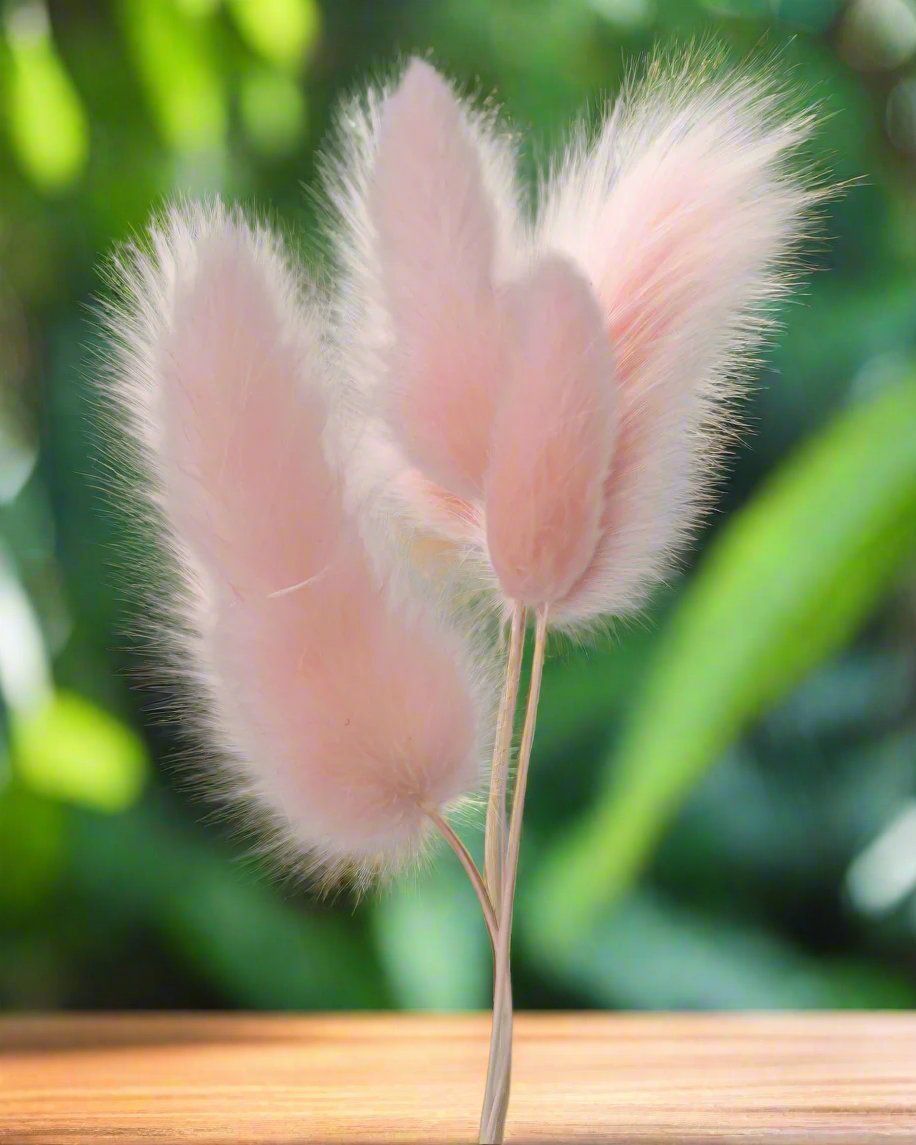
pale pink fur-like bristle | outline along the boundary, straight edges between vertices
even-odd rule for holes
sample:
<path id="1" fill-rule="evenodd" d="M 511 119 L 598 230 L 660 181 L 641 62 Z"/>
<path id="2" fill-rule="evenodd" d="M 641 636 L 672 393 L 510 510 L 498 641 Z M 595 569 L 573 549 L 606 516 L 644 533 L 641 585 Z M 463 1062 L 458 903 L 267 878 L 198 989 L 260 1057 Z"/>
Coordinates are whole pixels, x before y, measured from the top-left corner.
<path id="1" fill-rule="evenodd" d="M 507 292 L 514 349 L 511 377 L 494 421 L 485 487 L 485 512 L 489 553 L 505 598 L 532 606 L 551 604 L 564 597 L 591 564 L 600 536 L 605 484 L 615 439 L 613 359 L 597 302 L 587 282 L 570 262 L 557 256 L 546 256 Z"/>
<path id="2" fill-rule="evenodd" d="M 348 509 L 325 441 L 329 426 L 319 315 L 269 233 L 218 207 L 175 212 L 153 231 L 153 253 L 134 253 L 123 269 L 127 299 L 115 329 L 121 342 L 118 378 L 121 409 L 137 440 L 180 582 L 177 629 L 207 706 L 207 722 L 226 756 L 240 795 L 253 799 L 294 850 L 330 869 L 392 867 L 417 849 L 426 831 L 424 807 L 439 811 L 477 787 L 481 724 L 469 649 L 424 600 L 394 599 L 366 551 L 357 519 Z"/>
<path id="3" fill-rule="evenodd" d="M 551 622 L 573 628 L 600 616 L 632 613 L 666 574 L 705 509 L 725 451 L 741 427 L 733 405 L 773 319 L 773 306 L 794 280 L 789 258 L 822 195 L 797 156 L 814 116 L 790 113 L 783 93 L 764 70 L 730 72 L 708 56 L 688 51 L 678 61 L 657 56 L 641 81 L 629 83 L 594 138 L 582 127 L 541 190 L 539 218 L 529 235 L 500 134 L 484 128 L 428 65 L 413 63 L 395 93 L 374 98 L 348 132 L 351 177 L 339 165 L 331 189 L 343 226 L 345 276 L 337 316 L 341 357 L 356 394 L 376 396 L 365 404 L 367 427 L 381 409 L 384 429 L 367 431 L 361 457 L 419 538 L 441 534 L 460 568 L 502 608 L 511 599 L 551 604 Z M 514 322 L 509 303 L 539 259 L 567 259 L 592 291 L 614 368 L 606 371 L 605 409 L 614 409 L 615 441 L 602 485 L 585 515 L 543 478 L 549 467 L 533 442 L 550 441 L 558 419 L 545 395 L 551 383 L 560 396 L 574 366 L 553 353 L 556 378 L 537 368 L 527 384 L 511 385 L 513 364 L 532 354 L 541 324 Z M 502 484 L 519 528 L 476 481 L 492 462 L 494 490 Z M 569 469 L 570 488 L 589 489 L 596 455 L 585 449 L 582 473 Z M 494 441 L 517 421 L 525 436 L 512 439 L 513 470 Z M 442 195 L 415 193 L 443 179 Z"/>
<path id="4" fill-rule="evenodd" d="M 446 82 L 429 64 L 415 58 L 381 108 L 376 151 L 367 189 L 368 210 L 376 237 L 383 301 L 390 323 L 390 342 L 386 355 L 388 411 L 412 460 L 426 473 L 456 494 L 480 495 L 494 410 L 508 371 L 501 317 L 494 281 L 497 244 L 497 215 L 485 184 L 481 153 L 461 106 Z"/>
<path id="5" fill-rule="evenodd" d="M 343 404 L 348 407 L 346 461 L 348 488 L 356 501 L 367 505 L 379 545 L 393 547 L 397 556 L 411 551 L 439 589 L 448 581 L 461 598 L 492 604 L 495 579 L 486 554 L 478 474 L 476 495 L 446 461 L 444 469 L 434 457 L 431 472 L 409 448 L 398 412 L 398 377 L 392 373 L 393 332 L 377 222 L 371 202 L 385 110 L 403 81 L 398 80 L 345 101 L 338 114 L 333 146 L 322 158 L 327 222 L 335 267 L 332 332 Z M 428 82 L 446 116 L 461 126 L 461 145 L 471 154 L 476 171 L 474 188 L 492 223 L 492 275 L 494 283 L 506 282 L 526 264 L 528 247 L 515 163 L 515 139 L 500 120 L 491 102 L 481 109 L 459 99 L 429 65 L 413 60 L 408 67 L 421 87 Z M 390 209 L 402 212 L 396 226 L 410 225 L 416 197 L 410 181 L 394 171 L 395 193 Z M 486 444 L 475 424 L 476 411 L 468 410 L 478 455 Z M 418 433 L 428 443 L 438 432 L 438 413 L 429 433 L 413 419 Z M 433 284 L 440 293 L 449 288 L 448 266 Z M 448 428 L 450 433 L 467 432 L 464 422 Z M 413 163 L 428 161 L 414 149 Z M 469 345 L 479 336 L 474 329 L 468 335 Z M 436 134 L 427 137 L 437 148 Z"/>
<path id="6" fill-rule="evenodd" d="M 593 144 L 582 130 L 547 183 L 538 231 L 538 245 L 564 253 L 580 267 L 597 294 L 615 356 L 620 428 L 615 456 L 607 478 L 601 540 L 594 562 L 554 614 L 569 623 L 635 610 L 664 574 L 701 513 L 722 453 L 737 425 L 731 403 L 771 322 L 772 305 L 791 281 L 785 259 L 805 229 L 818 194 L 798 168 L 797 151 L 812 127 L 812 116 L 787 114 L 783 94 L 765 79 L 718 74 L 708 63 L 689 54 L 679 66 L 656 58 L 644 79 L 626 88 Z"/>

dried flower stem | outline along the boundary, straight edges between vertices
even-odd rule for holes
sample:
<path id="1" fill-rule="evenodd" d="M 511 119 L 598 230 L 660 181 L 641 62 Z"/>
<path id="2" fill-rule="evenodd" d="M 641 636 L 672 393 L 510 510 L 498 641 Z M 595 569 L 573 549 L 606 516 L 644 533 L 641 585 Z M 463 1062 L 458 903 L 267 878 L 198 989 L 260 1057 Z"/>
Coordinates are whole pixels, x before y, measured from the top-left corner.
<path id="1" fill-rule="evenodd" d="M 511 757 L 511 750 L 525 638 L 526 610 L 523 605 L 515 604 L 512 613 L 505 683 L 498 715 L 496 735 L 491 771 L 485 838 L 485 872 L 487 888 L 498 917 L 501 907 L 503 873 L 506 845 L 506 800 Z"/>
<path id="2" fill-rule="evenodd" d="M 498 929 L 495 911 L 482 877 L 470 853 L 462 841 L 444 818 L 435 809 L 425 808 L 425 812 L 451 847 L 467 873 L 481 906 L 495 956 L 498 937 Z"/>
<path id="3" fill-rule="evenodd" d="M 530 683 L 520 750 L 504 866 L 504 874 L 495 957 L 494 998 L 489 1061 L 479 1140 L 482 1145 L 499 1145 L 503 1142 L 511 1079 L 513 1007 L 512 1003 L 510 958 L 514 902 L 527 780 L 535 731 L 546 644 L 548 610 L 545 605 L 538 611 Z"/>
<path id="4" fill-rule="evenodd" d="M 500 712 L 487 821 L 487 881 L 497 877 L 501 891 L 497 913 L 491 893 L 467 848 L 440 813 L 428 807 L 423 809 L 458 857 L 468 876 L 480 902 L 494 954 L 494 998 L 489 1061 L 479 1140 L 482 1145 L 502 1145 L 511 1083 L 513 1012 L 511 981 L 511 935 L 527 780 L 534 738 L 546 646 L 548 611 L 546 606 L 538 610 L 530 681 L 506 845 L 500 842 L 505 835 L 505 809 L 511 741 L 525 638 L 525 607 L 514 606 L 506 682 Z"/>

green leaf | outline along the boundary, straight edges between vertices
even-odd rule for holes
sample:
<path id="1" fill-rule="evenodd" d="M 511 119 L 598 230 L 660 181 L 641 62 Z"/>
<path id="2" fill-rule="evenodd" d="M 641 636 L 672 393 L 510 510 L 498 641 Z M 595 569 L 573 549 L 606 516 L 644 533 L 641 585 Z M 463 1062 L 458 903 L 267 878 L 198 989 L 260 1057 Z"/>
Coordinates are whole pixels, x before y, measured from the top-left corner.
<path id="1" fill-rule="evenodd" d="M 239 863 L 238 856 L 212 844 L 202 834 L 174 825 L 174 808 L 150 798 L 123 815 L 103 819 L 74 817 L 72 871 L 78 888 L 90 901 L 102 903 L 105 915 L 129 930 L 153 922 L 172 949 L 207 980 L 215 982 L 228 1000 L 237 1005 L 271 1009 L 380 1009 L 392 1003 L 367 936 L 358 920 L 313 903 L 295 904 Z"/>
<path id="2" fill-rule="evenodd" d="M 286 67 L 294 67 L 301 62 L 317 38 L 320 26 L 320 14 L 316 0 L 229 0 L 229 6 L 241 34 L 251 47 L 271 63 Z"/>
<path id="3" fill-rule="evenodd" d="M 454 1011 L 479 1009 L 487 1005 L 491 958 L 486 930 L 477 899 L 455 857 L 450 853 L 438 855 L 434 867 L 386 891 L 375 906 L 373 922 L 380 953 L 399 1008 L 418 1010 Z"/>
<path id="4" fill-rule="evenodd" d="M 13 147 L 23 169 L 35 185 L 46 192 L 60 190 L 74 181 L 82 172 L 88 156 L 88 126 L 81 100 L 56 51 L 43 7 L 30 6 L 9 20 L 9 48 L 11 65 L 8 78 L 9 124 Z"/>
<path id="5" fill-rule="evenodd" d="M 703 7 L 718 16 L 765 21 L 772 23 L 784 23 L 813 33 L 822 32 L 829 28 L 836 18 L 840 5 L 839 0 L 702 0 Z"/>
<path id="6" fill-rule="evenodd" d="M 226 113 L 221 79 L 215 67 L 208 37 L 213 34 L 205 15 L 195 18 L 165 0 L 134 0 L 121 6 L 127 37 L 162 136 L 176 151 L 188 153 L 217 148 L 222 144 L 226 131 Z"/>
<path id="7" fill-rule="evenodd" d="M 266 1009 L 376 1008 L 387 1001 L 377 979 L 368 969 L 365 950 L 343 916 L 295 909 L 268 886 L 232 866 L 202 861 L 187 869 L 162 905 L 162 922 L 173 943 L 186 957 L 241 1005 Z"/>
<path id="8" fill-rule="evenodd" d="M 106 812 L 118 812 L 128 807 L 138 799 L 146 777 L 147 757 L 141 741 L 126 725 L 88 700 L 74 694 L 58 691 L 34 710 L 15 717 L 12 729 L 12 752 L 16 773 L 29 788 L 45 796 Z"/>
<path id="9" fill-rule="evenodd" d="M 265 155 L 288 153 L 301 146 L 307 125 L 307 104 L 303 93 L 295 78 L 264 66 L 257 66 L 243 77 L 239 94 L 241 115 L 247 134 L 257 149 Z"/>
<path id="10" fill-rule="evenodd" d="M 63 873 L 66 863 L 63 811 L 59 804 L 43 799 L 14 779 L 4 783 L 0 780 L 0 905 L 6 919 L 12 911 L 28 911 L 42 903 Z"/>
<path id="11" fill-rule="evenodd" d="M 573 942 L 584 926 L 630 885 L 668 822 L 698 780 L 750 720 L 786 693 L 807 671 L 844 643 L 869 613 L 916 544 L 916 383 L 909 381 L 866 404 L 850 409 L 784 467 L 718 537 L 663 638 L 655 666 L 591 812 L 558 844 L 541 873 L 536 891 L 541 929 L 559 943 Z"/>
<path id="12" fill-rule="evenodd" d="M 29 710 L 44 699 L 51 687 L 50 671 L 40 626 L 30 600 L 19 580 L 16 570 L 2 542 L 0 542 L 0 630 L 4 638 L 0 641 L 0 702 L 12 712 Z"/>
<path id="13" fill-rule="evenodd" d="M 621 713 L 630 707 L 644 674 L 653 638 L 651 627 L 634 625 L 595 645 L 565 649 L 560 646 L 560 654 L 549 658 L 545 669 L 534 749 L 537 758 L 559 757 L 567 766 L 567 754 L 571 745 L 587 736 L 606 736 Z M 527 688 L 527 675 L 521 688 L 524 696 Z M 520 709 L 517 721 L 520 726 L 523 714 Z"/>
<path id="14" fill-rule="evenodd" d="M 916 1001 L 916 992 L 906 976 L 860 959 L 834 958 L 808 952 L 757 922 L 743 921 L 698 911 L 646 890 L 629 894 L 612 916 L 608 915 L 570 947 L 559 962 L 543 959 L 543 950 L 530 951 L 548 964 L 545 968 L 581 993 L 589 1005 L 633 1009 L 722 1009 L 727 1010 L 909 1007 Z"/>

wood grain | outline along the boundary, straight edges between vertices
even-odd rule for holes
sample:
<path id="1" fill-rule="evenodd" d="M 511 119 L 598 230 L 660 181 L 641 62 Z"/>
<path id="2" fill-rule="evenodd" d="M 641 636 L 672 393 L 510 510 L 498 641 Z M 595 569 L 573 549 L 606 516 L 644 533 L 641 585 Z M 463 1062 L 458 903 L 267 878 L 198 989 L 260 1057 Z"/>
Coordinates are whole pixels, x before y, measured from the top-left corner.
<path id="1" fill-rule="evenodd" d="M 221 1145 L 348 1145 L 469 1143 L 474 1141 L 483 1081 L 488 1023 L 484 1016 L 314 1016 L 192 1015 L 73 1016 L 0 1019 L 0 1140 L 6 1145 L 73 1145 L 157 1142 Z M 516 1070 L 509 1138 L 514 1143 L 586 1142 L 613 1145 L 738 1145 L 869 1145 L 873 1142 L 916 1143 L 916 1014 L 687 1016 L 525 1015 L 517 1019 Z"/>

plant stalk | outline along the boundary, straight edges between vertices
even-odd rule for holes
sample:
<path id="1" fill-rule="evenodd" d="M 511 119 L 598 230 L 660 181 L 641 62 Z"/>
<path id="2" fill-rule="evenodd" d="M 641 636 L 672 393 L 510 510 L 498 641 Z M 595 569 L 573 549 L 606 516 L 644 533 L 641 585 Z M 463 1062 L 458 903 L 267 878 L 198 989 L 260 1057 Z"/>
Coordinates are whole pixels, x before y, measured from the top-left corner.
<path id="1" fill-rule="evenodd" d="M 485 836 L 485 869 L 486 885 L 498 919 L 501 906 L 503 875 L 506 846 L 506 801 L 514 726 L 525 638 L 526 610 L 523 605 L 515 604 L 512 613 L 505 683 L 499 709 L 491 772 Z"/>
<path id="2" fill-rule="evenodd" d="M 457 834 L 443 817 L 435 809 L 425 808 L 425 812 L 457 856 L 467 874 L 480 903 L 495 957 L 498 935 L 496 915 L 482 877 L 470 853 Z"/>
<path id="3" fill-rule="evenodd" d="M 498 914 L 498 925 L 494 967 L 494 998 L 489 1060 L 479 1139 L 480 1145 L 503 1145 L 511 1082 L 513 1015 L 511 983 L 511 937 L 523 816 L 528 774 L 535 731 L 546 644 L 548 611 L 545 605 L 538 611 L 530 681 L 504 863 L 501 901 Z"/>

